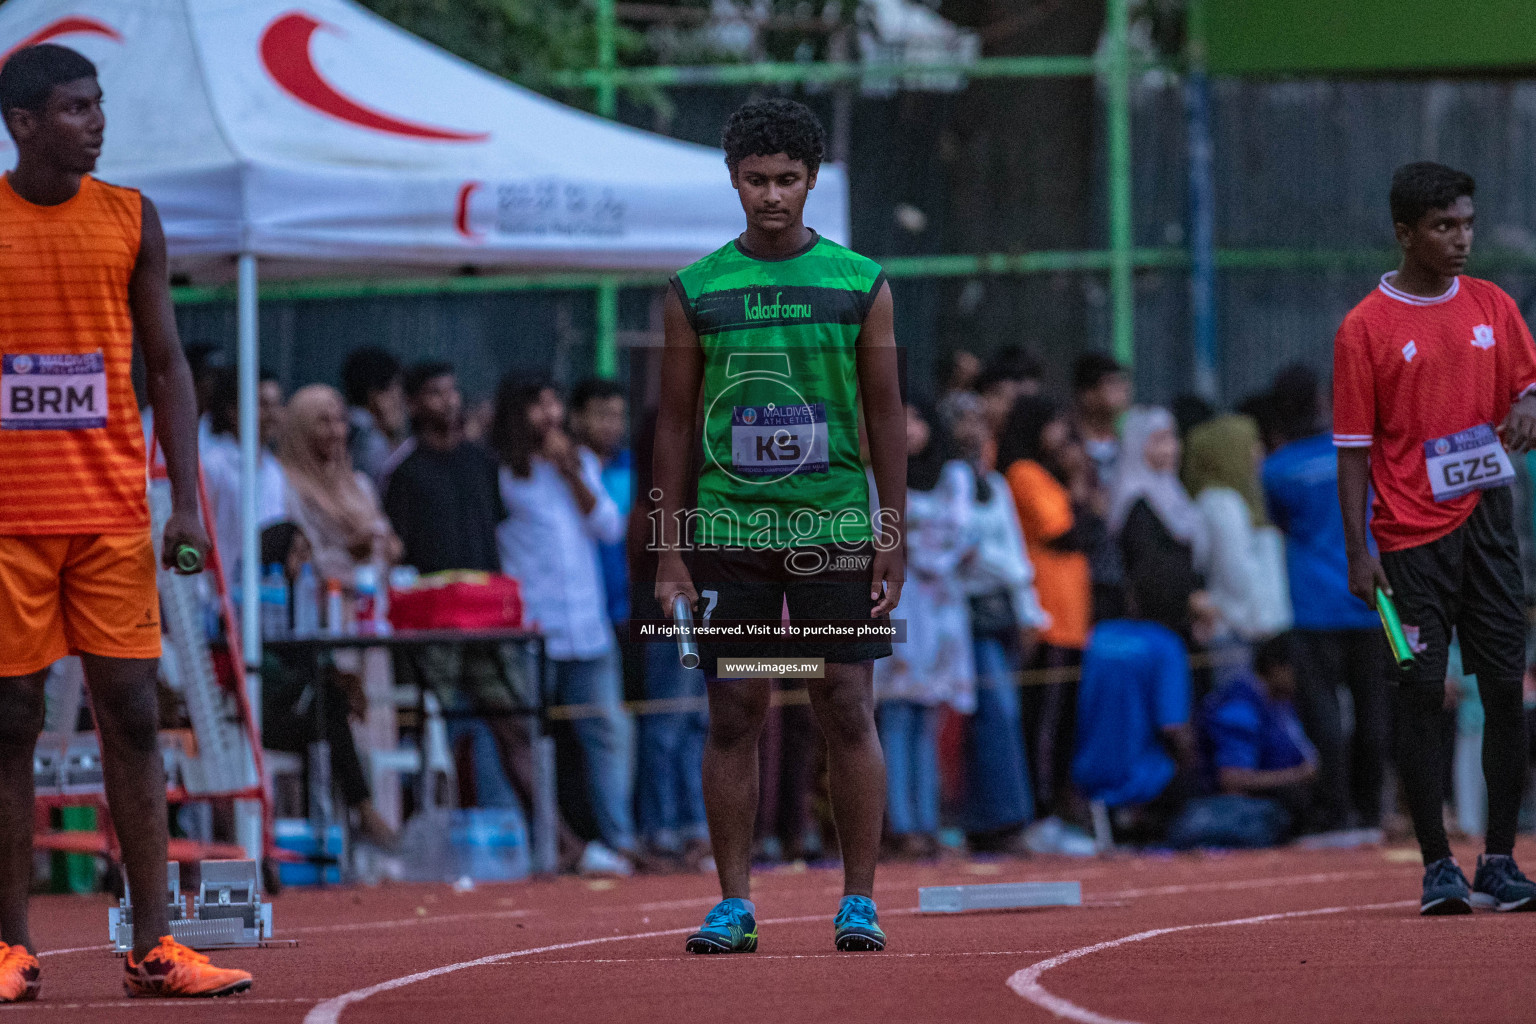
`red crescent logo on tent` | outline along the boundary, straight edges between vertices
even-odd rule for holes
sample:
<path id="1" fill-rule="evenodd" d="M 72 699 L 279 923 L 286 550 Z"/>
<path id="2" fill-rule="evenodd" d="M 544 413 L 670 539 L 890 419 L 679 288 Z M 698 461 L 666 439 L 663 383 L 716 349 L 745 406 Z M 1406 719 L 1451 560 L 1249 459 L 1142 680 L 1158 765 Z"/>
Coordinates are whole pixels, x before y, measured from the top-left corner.
<path id="1" fill-rule="evenodd" d="M 119 32 L 110 26 L 94 18 L 73 15 L 61 18 L 42 28 L 4 52 L 0 57 L 0 64 L 13 53 L 20 49 L 50 41 L 61 36 L 80 33 L 99 35 L 120 43 L 123 41 Z"/>
<path id="2" fill-rule="evenodd" d="M 483 235 L 471 227 L 469 221 L 469 204 L 472 196 L 480 188 L 482 183 L 478 181 L 467 181 L 460 187 L 457 197 L 455 217 L 455 227 L 459 234 L 465 238 L 474 241 L 480 241 Z"/>
<path id="3" fill-rule="evenodd" d="M 466 132 L 407 121 L 370 108 L 346 96 L 328 82 L 315 66 L 310 49 L 311 37 L 321 28 L 336 29 L 302 12 L 291 12 L 278 17 L 264 30 L 260 42 L 260 55 L 265 68 L 280 87 L 298 101 L 324 114 L 363 128 L 413 138 L 438 141 L 481 141 L 489 136 L 483 132 Z"/>

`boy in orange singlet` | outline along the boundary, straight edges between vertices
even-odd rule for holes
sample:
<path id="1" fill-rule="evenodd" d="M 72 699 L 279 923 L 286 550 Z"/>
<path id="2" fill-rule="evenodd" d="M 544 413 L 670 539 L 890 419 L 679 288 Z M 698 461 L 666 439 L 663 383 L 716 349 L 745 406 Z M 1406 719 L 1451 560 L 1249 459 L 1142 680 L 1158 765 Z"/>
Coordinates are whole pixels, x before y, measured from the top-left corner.
<path id="1" fill-rule="evenodd" d="M 105 124 L 95 66 L 73 50 L 46 44 L 18 50 L 0 70 L 0 112 L 20 154 L 17 164 L 0 182 L 0 1003 L 35 999 L 41 976 L 27 924 L 33 836 L 33 749 L 44 722 L 44 681 L 50 664 L 73 652 L 83 660 L 101 741 L 106 793 L 132 891 L 146 896 L 135 905 L 135 947 L 126 959 L 125 989 L 130 996 L 224 996 L 249 989 L 249 973 L 218 968 L 170 938 L 165 903 L 167 843 L 166 784 L 158 748 L 156 686 L 160 625 L 145 473 L 145 445 L 130 378 L 134 338 L 142 344 L 155 420 L 173 491 L 173 509 L 162 540 L 167 560 L 184 546 L 206 555 L 210 543 L 198 514 L 195 403 L 191 377 L 179 344 L 169 295 L 165 239 L 155 206 L 136 191 L 106 184 L 89 176 L 100 154 Z"/>

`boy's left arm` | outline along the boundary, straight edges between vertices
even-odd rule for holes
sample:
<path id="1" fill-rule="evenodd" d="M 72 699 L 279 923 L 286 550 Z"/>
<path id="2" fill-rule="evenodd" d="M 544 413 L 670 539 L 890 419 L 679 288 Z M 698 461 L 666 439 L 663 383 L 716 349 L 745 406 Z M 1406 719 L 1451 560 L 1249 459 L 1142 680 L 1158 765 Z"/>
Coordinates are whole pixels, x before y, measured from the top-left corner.
<path id="1" fill-rule="evenodd" d="M 906 448 L 905 410 L 901 400 L 897 350 L 894 335 L 893 303 L 889 284 L 882 281 L 857 340 L 856 356 L 860 395 L 869 437 L 871 460 L 880 506 L 880 519 L 875 525 L 871 599 L 876 601 L 870 616 L 875 619 L 892 611 L 899 603 L 905 568 Z"/>

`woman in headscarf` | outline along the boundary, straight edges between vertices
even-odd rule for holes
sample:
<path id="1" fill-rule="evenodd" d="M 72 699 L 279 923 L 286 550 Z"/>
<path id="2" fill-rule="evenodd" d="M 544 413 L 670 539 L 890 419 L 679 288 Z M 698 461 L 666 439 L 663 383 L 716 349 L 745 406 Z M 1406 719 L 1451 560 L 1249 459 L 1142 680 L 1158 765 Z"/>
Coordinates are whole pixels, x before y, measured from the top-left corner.
<path id="1" fill-rule="evenodd" d="M 340 393 L 328 386 L 316 384 L 299 389 L 289 400 L 278 444 L 278 456 L 288 477 L 287 502 L 288 518 L 308 541 L 317 577 L 351 587 L 358 567 L 372 563 L 383 569 L 399 556 L 399 544 L 383 513 L 371 480 L 364 473 L 354 470 L 348 445 L 349 429 L 346 406 Z M 361 718 L 367 716 L 367 690 L 388 690 L 388 659 L 380 652 L 335 651 L 331 658 L 336 674 L 327 671 L 324 677 L 354 697 L 349 703 Z M 380 835 L 370 804 L 358 808 L 365 833 Z"/>
<path id="2" fill-rule="evenodd" d="M 349 586 L 358 565 L 393 562 L 399 555 L 399 544 L 382 510 L 375 489 L 365 474 L 354 470 L 347 445 L 348 423 L 345 404 L 339 392 L 329 386 L 317 384 L 302 388 L 290 399 L 278 453 L 289 482 L 289 516 L 311 541 L 317 573 L 324 579 L 336 579 Z"/>
<path id="3" fill-rule="evenodd" d="M 1210 544 L 1206 521 L 1179 480 L 1180 444 L 1173 415 L 1164 408 L 1137 406 L 1126 414 L 1107 520 L 1120 545 L 1135 617 L 1162 623 L 1189 643 L 1208 629 L 1209 607 L 1202 574 L 1209 564 Z"/>
<path id="4" fill-rule="evenodd" d="M 1182 476 L 1205 521 L 1211 542 L 1206 588 L 1217 616 L 1212 643 L 1253 644 L 1285 631 L 1291 624 L 1291 610 L 1284 561 L 1283 543 L 1278 531 L 1268 523 L 1258 471 L 1263 452 L 1258 424 L 1248 416 L 1228 414 L 1194 428 L 1189 434 Z"/>

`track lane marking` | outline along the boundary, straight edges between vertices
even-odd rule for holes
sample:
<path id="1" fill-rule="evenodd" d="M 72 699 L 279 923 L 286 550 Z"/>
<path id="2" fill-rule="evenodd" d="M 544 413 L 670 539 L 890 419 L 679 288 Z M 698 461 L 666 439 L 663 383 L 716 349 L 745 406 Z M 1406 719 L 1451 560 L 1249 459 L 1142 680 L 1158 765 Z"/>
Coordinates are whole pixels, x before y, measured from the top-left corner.
<path id="1" fill-rule="evenodd" d="M 282 929 L 282 936 L 274 935 L 275 939 L 291 934 L 304 934 L 397 928 L 430 924 L 455 923 L 477 920 L 515 919 L 538 915 L 543 912 L 529 907 L 511 910 L 478 912 L 433 916 L 429 915 L 398 919 L 388 919 L 377 921 L 308 926 Z"/>
<path id="2" fill-rule="evenodd" d="M 1096 953 L 1170 934 L 1201 929 L 1242 926 L 1305 917 L 1339 914 L 1354 911 L 1370 911 L 1417 906 L 1416 899 L 1391 902 L 1284 912 L 1218 921 L 1153 929 L 1075 949 L 1038 962 L 1011 975 L 1006 982 L 1007 987 L 1022 998 L 1056 1015 L 1084 1024 L 1141 1024 L 1135 1021 L 1105 1015 L 1074 1003 L 1045 989 L 1039 979 L 1046 972 L 1069 962 Z"/>
<path id="3" fill-rule="evenodd" d="M 527 961 L 526 966 L 658 963 L 673 963 L 696 962 L 688 953 L 670 957 L 551 960 Z M 926 958 L 947 957 L 958 958 L 984 956 L 1008 956 L 1052 952 L 1049 950 L 1018 950 L 1012 951 L 904 952 L 882 952 L 878 960 L 897 958 Z M 793 960 L 847 958 L 850 954 L 844 953 L 812 954 L 771 954 L 755 953 L 750 956 L 750 962 L 765 960 Z M 497 966 L 522 966 L 522 963 L 503 962 Z"/>
<path id="4" fill-rule="evenodd" d="M 319 1001 L 317 997 L 290 997 L 254 998 L 236 995 L 217 1001 L 206 999 L 124 999 L 112 1001 L 100 1001 L 61 1003 L 42 1001 L 6 1005 L 5 1015 L 25 1011 L 101 1009 L 140 1008 L 171 1009 L 209 1009 L 215 1005 L 229 1006 L 312 1004 Z"/>
<path id="5" fill-rule="evenodd" d="M 1092 898 L 1101 900 L 1126 899 L 1147 896 L 1178 895 L 1203 891 L 1223 891 L 1273 887 L 1288 884 L 1319 884 L 1368 878 L 1375 879 L 1390 873 L 1395 869 L 1390 868 L 1383 870 L 1317 873 L 1289 876 L 1272 876 L 1259 878 L 1235 879 L 1214 882 L 1190 883 L 1099 893 L 1093 893 Z M 1410 869 L 1397 868 L 1399 872 L 1406 870 L 1419 871 L 1418 866 Z"/>
<path id="6" fill-rule="evenodd" d="M 511 959 L 608 943 L 657 938 L 690 934 L 696 930 L 695 926 L 590 938 L 495 954 L 476 959 L 443 966 L 392 979 L 345 993 L 319 1003 L 306 1014 L 303 1024 L 336 1024 L 342 1012 L 349 1006 L 378 994 L 474 967 L 498 964 Z M 833 916 L 824 914 L 759 921 L 759 925 L 779 925 L 831 920 Z"/>

